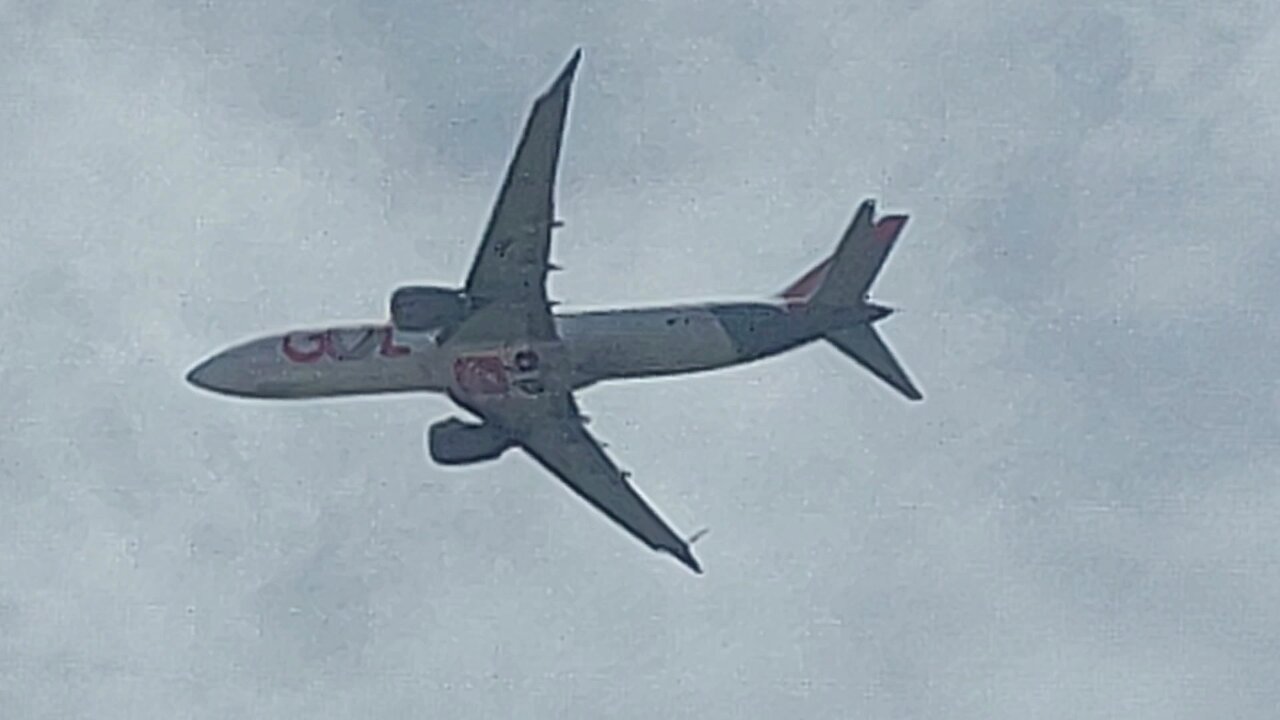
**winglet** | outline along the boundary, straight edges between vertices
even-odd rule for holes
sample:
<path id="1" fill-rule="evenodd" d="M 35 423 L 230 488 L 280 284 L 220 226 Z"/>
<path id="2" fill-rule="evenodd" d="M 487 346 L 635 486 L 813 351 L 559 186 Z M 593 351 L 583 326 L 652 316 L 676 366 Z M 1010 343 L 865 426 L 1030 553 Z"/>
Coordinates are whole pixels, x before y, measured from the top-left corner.
<path id="1" fill-rule="evenodd" d="M 692 554 L 692 546 L 708 533 L 709 528 L 703 528 L 692 535 L 683 543 L 677 547 L 671 548 L 667 548 L 667 551 L 688 568 L 697 574 L 703 574 L 702 568 L 699 562 Z"/>
<path id="2" fill-rule="evenodd" d="M 688 544 L 683 544 L 679 547 L 668 550 L 673 556 L 693 572 L 700 575 L 704 573 L 698 560 L 694 557 Z"/>

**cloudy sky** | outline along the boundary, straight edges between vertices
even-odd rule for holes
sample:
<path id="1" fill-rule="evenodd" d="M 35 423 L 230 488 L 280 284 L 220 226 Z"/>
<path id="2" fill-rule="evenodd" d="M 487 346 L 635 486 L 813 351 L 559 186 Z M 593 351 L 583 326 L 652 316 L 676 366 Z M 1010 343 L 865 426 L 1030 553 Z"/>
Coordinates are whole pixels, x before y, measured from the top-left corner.
<path id="1" fill-rule="evenodd" d="M 0 705 L 6 718 L 694 717 L 699 718 L 1274 718 L 1280 695 L 1280 473 L 1275 352 L 1280 343 L 1275 167 L 1280 163 L 1280 9 L 1263 2 L 743 2 L 503 3 L 5 0 L 0 3 L 0 591 Z M 679 528 L 712 528 L 698 547 L 704 578 L 636 545 L 519 455 L 466 471 L 434 468 L 423 455 L 423 428 L 453 411 L 431 396 L 281 405 L 227 401 L 185 388 L 181 375 L 209 351 L 256 334 L 338 320 L 380 318 L 397 283 L 461 280 L 528 105 L 577 45 L 583 48 L 564 160 L 553 294 L 572 307 L 772 294 L 828 252 L 862 197 L 914 217 L 874 294 L 902 311 L 883 327 L 927 397 L 911 406 L 824 346 L 713 375 L 592 388 L 580 400 L 620 463 Z"/>

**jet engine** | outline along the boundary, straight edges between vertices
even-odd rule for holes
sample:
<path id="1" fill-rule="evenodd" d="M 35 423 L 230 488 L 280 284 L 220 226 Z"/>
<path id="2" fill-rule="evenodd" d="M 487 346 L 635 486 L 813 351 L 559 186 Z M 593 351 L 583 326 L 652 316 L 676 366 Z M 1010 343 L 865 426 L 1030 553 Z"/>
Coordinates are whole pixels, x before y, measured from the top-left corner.
<path id="1" fill-rule="evenodd" d="M 428 431 L 429 454 L 432 460 L 442 465 L 458 465 L 475 463 L 496 459 L 515 444 L 506 434 L 491 425 L 467 423 L 455 417 L 431 425 Z"/>
<path id="2" fill-rule="evenodd" d="M 428 331 L 452 326 L 462 320 L 467 310 L 466 298 L 460 290 L 440 287 L 422 286 L 399 287 L 392 295 L 390 302 L 392 324 L 396 329 L 406 331 Z"/>

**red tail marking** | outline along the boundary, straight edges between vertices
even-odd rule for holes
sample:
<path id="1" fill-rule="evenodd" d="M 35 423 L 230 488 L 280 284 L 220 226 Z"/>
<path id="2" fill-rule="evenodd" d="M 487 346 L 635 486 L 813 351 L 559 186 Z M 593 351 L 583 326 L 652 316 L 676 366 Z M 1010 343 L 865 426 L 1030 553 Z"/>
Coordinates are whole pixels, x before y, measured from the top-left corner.
<path id="1" fill-rule="evenodd" d="M 833 258 L 828 258 L 812 269 L 802 277 L 784 290 L 779 296 L 790 303 L 802 303 L 819 287 L 829 271 Z"/>
<path id="2" fill-rule="evenodd" d="M 829 273 L 834 255 L 814 267 L 803 276 L 785 289 L 778 296 L 792 306 L 804 304 L 822 284 Z M 878 242 L 888 244 L 894 242 L 908 220 L 908 216 L 902 215 L 882 217 L 873 227 L 872 238 Z"/>
<path id="3" fill-rule="evenodd" d="M 908 216 L 902 215 L 897 216 L 887 216 L 883 218 L 875 225 L 873 238 L 878 241 L 884 243 L 892 243 L 900 233 L 908 220 Z"/>

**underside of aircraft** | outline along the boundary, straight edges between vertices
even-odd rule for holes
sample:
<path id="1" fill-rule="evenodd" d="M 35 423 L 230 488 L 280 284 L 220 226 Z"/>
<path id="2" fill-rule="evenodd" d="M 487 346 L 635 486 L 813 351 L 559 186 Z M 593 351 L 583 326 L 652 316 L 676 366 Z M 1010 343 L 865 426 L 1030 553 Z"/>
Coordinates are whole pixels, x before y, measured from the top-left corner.
<path id="1" fill-rule="evenodd" d="M 863 201 L 832 255 L 779 293 L 757 302 L 709 303 L 558 314 L 546 290 L 552 232 L 562 224 L 555 211 L 555 188 L 571 86 L 581 55 L 578 50 L 547 91 L 536 100 L 505 176 L 472 266 L 461 287 L 405 286 L 391 294 L 389 322 L 293 331 L 244 342 L 209 358 L 187 374 L 190 383 L 221 394 L 258 399 L 309 399 L 396 392 L 441 392 L 475 417 L 466 420 L 452 416 L 428 428 L 429 456 L 442 465 L 466 465 L 497 459 L 513 448 L 524 451 L 582 498 L 650 548 L 670 554 L 694 572 L 702 572 L 688 540 L 675 532 L 636 488 L 590 432 L 573 393 L 598 382 L 702 372 L 758 360 L 817 341 L 825 341 L 912 401 L 923 398 L 875 327 L 893 311 L 868 301 L 868 292 L 908 219 L 903 215 L 876 217 L 874 202 Z"/>

